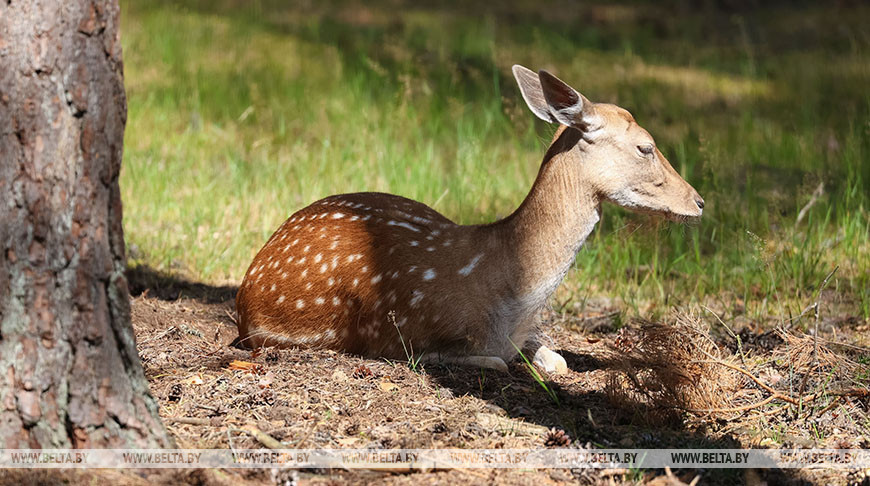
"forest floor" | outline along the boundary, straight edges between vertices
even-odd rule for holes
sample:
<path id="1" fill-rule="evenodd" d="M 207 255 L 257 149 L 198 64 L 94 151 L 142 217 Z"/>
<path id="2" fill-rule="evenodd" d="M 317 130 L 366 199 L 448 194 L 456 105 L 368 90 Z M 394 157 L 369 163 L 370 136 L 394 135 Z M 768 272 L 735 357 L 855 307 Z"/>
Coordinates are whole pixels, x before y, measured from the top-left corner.
<path id="1" fill-rule="evenodd" d="M 234 322 L 234 288 L 189 283 L 140 268 L 131 272 L 133 323 L 142 362 L 162 416 L 179 448 L 262 448 L 270 437 L 288 448 L 761 448 L 870 448 L 870 396 L 867 392 L 868 323 L 848 316 L 820 315 L 820 340 L 781 325 L 778 331 L 758 332 L 748 328 L 713 333 L 710 316 L 675 310 L 664 323 L 634 321 L 614 330 L 613 309 L 588 304 L 582 315 L 545 315 L 556 349 L 568 360 L 569 373 L 537 381 L 520 359 L 511 363 L 509 373 L 436 365 L 416 367 L 404 362 L 370 359 L 322 350 L 268 350 L 256 354 L 229 346 L 237 334 Z M 374 482 L 389 484 L 563 484 L 679 484 L 701 476 L 700 484 L 789 483 L 862 484 L 870 479 L 870 471 L 746 470 L 685 470 L 668 477 L 662 470 L 488 470 L 478 469 L 398 474 L 364 470 L 236 471 L 185 473 L 189 483 L 218 483 L 243 480 L 257 484 L 280 484 L 294 477 L 302 484 L 357 484 Z M 773 394 L 778 398 L 756 407 Z"/>
<path id="2" fill-rule="evenodd" d="M 140 267 L 129 271 L 133 324 L 144 369 L 164 421 L 179 448 L 257 449 L 278 444 L 288 449 L 541 448 L 870 448 L 870 407 L 867 322 L 847 315 L 820 312 L 818 340 L 785 325 L 766 331 L 716 325 L 714 316 L 675 309 L 663 323 L 636 321 L 616 323 L 614 310 L 589 301 L 582 313 L 544 312 L 555 349 L 567 359 L 569 373 L 537 380 L 522 360 L 511 362 L 509 373 L 440 365 L 414 366 L 410 363 L 370 359 L 324 350 L 264 350 L 255 354 L 229 345 L 237 335 L 234 319 L 235 287 L 194 283 Z M 536 484 L 686 484 L 699 477 L 700 484 L 869 484 L 870 470 L 675 470 L 551 470 L 473 469 L 400 473 L 369 470 L 261 470 L 7 471 L 0 479 L 2 484 L 73 484 L 109 480 L 114 484 Z M 821 309 L 832 309 L 835 295 L 822 293 Z"/>

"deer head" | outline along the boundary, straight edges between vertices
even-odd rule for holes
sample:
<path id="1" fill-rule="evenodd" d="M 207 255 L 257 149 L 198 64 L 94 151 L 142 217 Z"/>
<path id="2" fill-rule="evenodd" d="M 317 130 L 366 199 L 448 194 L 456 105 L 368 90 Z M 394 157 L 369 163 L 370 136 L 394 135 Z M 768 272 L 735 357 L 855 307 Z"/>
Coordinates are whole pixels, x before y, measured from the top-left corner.
<path id="1" fill-rule="evenodd" d="M 682 221 L 701 217 L 704 201 L 693 187 L 678 174 L 657 147 L 651 135 L 637 123 L 628 111 L 612 104 L 591 102 L 576 90 L 543 69 L 537 73 L 516 64 L 513 71 L 524 99 L 533 113 L 542 120 L 563 125 L 580 132 L 579 142 L 570 150 L 577 152 L 578 170 L 583 173 L 584 179 L 592 183 L 599 199 L 608 201 L 634 211 L 657 213 L 670 219 Z"/>

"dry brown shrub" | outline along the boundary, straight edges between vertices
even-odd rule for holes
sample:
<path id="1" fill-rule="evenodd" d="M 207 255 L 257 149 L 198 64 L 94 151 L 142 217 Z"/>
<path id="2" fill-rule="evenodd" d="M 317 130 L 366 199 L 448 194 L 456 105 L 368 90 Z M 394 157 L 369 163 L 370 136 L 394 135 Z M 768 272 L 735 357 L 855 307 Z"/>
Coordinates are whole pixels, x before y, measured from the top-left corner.
<path id="1" fill-rule="evenodd" d="M 798 376 L 803 381 L 808 382 L 803 385 L 803 390 L 810 390 L 822 385 L 817 379 L 823 379 L 830 384 L 849 381 L 849 379 L 857 374 L 861 365 L 849 359 L 842 353 L 838 353 L 823 341 L 819 343 L 810 335 L 777 330 L 779 337 L 783 339 L 784 344 L 773 351 L 774 360 L 782 366 L 790 369 L 792 374 Z"/>
<path id="2" fill-rule="evenodd" d="M 770 417 L 769 412 L 777 412 L 778 419 L 789 420 L 824 414 L 839 404 L 842 412 L 866 410 L 870 394 L 862 377 L 870 376 L 870 369 L 833 349 L 823 340 L 816 341 L 812 336 L 777 330 L 782 343 L 769 354 L 747 356 L 740 350 L 742 359 L 717 345 L 711 336 L 709 327 L 697 317 L 685 312 L 676 312 L 667 324 L 638 320 L 639 328 L 623 328 L 608 350 L 606 359 L 610 369 L 606 390 L 611 402 L 623 411 L 630 411 L 648 423 L 677 422 L 686 419 L 687 413 L 706 419 L 713 417 L 730 421 L 746 417 L 748 411 L 762 412 L 757 418 Z"/>
<path id="3" fill-rule="evenodd" d="M 637 329 L 623 328 L 615 342 L 609 349 L 610 372 L 606 391 L 612 403 L 623 409 L 638 412 L 647 420 L 656 422 L 680 420 L 686 410 L 705 410 L 729 407 L 745 379 L 737 372 L 713 361 L 735 364 L 734 356 L 721 350 L 710 337 L 710 330 L 699 318 L 684 312 L 673 314 L 670 324 L 642 321 Z"/>

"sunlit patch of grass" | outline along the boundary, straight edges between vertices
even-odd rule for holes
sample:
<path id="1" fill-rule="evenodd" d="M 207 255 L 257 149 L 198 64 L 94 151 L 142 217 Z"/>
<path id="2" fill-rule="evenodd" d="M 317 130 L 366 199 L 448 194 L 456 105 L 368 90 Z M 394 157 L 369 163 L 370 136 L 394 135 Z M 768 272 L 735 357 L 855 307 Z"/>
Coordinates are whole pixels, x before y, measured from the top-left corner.
<path id="1" fill-rule="evenodd" d="M 138 248 L 134 259 L 162 270 L 183 270 L 209 282 L 238 282 L 251 258 L 275 228 L 291 213 L 328 194 L 370 190 L 396 193 L 425 202 L 460 223 L 482 223 L 511 213 L 530 188 L 553 130 L 527 112 L 509 74 L 512 63 L 550 69 L 595 100 L 617 103 L 631 110 L 680 173 L 707 199 L 704 220 L 697 226 L 676 225 L 605 206 L 603 220 L 581 253 L 560 294 L 584 301 L 595 296 L 615 297 L 626 313 L 652 317 L 679 303 L 720 301 L 717 309 L 749 317 L 796 315 L 826 272 L 840 264 L 833 287 L 842 295 L 844 312 L 870 319 L 870 199 L 865 185 L 870 182 L 870 117 L 868 41 L 860 21 L 868 9 L 841 10 L 836 32 L 822 27 L 833 13 L 821 8 L 787 14 L 801 22 L 783 22 L 777 9 L 725 19 L 695 11 L 662 19 L 643 3 L 584 7 L 558 16 L 534 6 L 505 4 L 494 10 L 369 4 L 333 8 L 321 3 L 300 6 L 278 2 L 175 2 L 123 0 L 122 29 L 129 114 L 121 181 L 127 242 Z M 825 190 L 798 224 L 795 219 L 821 181 Z"/>

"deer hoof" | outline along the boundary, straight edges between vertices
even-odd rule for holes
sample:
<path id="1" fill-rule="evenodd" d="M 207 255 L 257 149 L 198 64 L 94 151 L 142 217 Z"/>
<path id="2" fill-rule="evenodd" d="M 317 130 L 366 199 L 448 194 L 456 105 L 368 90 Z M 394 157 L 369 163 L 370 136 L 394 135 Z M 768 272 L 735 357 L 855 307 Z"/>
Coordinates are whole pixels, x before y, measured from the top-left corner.
<path id="1" fill-rule="evenodd" d="M 567 364 L 564 358 L 559 354 L 551 350 L 545 346 L 541 346 L 536 352 L 534 358 L 533 363 L 548 374 L 555 374 L 559 375 L 564 374 L 568 371 Z"/>

